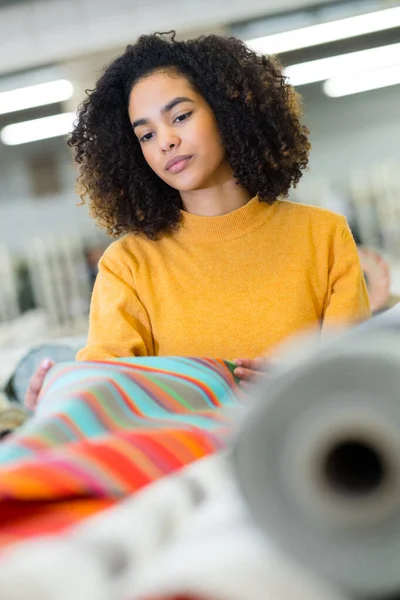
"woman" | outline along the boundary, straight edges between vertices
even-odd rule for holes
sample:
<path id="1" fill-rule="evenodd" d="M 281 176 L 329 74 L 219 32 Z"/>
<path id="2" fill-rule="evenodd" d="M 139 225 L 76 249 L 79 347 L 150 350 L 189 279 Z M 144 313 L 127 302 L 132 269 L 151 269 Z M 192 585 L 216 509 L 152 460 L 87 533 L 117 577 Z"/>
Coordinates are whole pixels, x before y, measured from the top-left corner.
<path id="1" fill-rule="evenodd" d="M 261 368 L 263 361 L 257 357 L 267 354 L 281 341 L 304 327 L 362 320 L 369 316 L 368 298 L 355 243 L 344 218 L 322 209 L 281 201 L 298 182 L 308 162 L 308 131 L 301 123 L 301 104 L 299 96 L 286 80 L 277 59 L 255 54 L 237 39 L 207 36 L 186 42 L 176 41 L 174 36 L 154 34 L 141 37 L 107 68 L 81 106 L 73 133 L 68 140 L 80 168 L 79 182 L 82 199 L 89 196 L 92 215 L 111 235 L 125 235 L 108 248 L 101 259 L 91 305 L 88 345 L 78 353 L 78 360 L 110 359 L 116 357 L 155 355 L 189 355 L 238 359 L 237 376 L 246 380 Z M 37 372 L 31 387 L 30 405 L 34 402 L 49 364 Z"/>

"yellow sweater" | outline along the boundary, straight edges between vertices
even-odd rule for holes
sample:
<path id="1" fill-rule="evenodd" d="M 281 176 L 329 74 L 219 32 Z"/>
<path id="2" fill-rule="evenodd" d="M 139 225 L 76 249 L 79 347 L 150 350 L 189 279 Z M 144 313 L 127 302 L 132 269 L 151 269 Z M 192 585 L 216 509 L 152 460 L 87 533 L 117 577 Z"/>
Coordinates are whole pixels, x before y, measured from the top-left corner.
<path id="1" fill-rule="evenodd" d="M 132 356 L 167 355 L 217 357 L 227 359 L 255 357 L 269 352 L 280 342 L 297 331 L 312 325 L 340 322 L 347 323 L 368 318 L 370 311 L 366 288 L 355 244 L 345 218 L 319 208 L 279 201 L 270 206 L 254 198 L 248 204 L 226 215 L 214 217 L 204 217 L 183 213 L 183 223 L 178 232 L 153 242 L 142 236 L 128 235 L 110 245 L 101 259 L 92 298 L 88 344 L 77 356 L 78 361 Z"/>

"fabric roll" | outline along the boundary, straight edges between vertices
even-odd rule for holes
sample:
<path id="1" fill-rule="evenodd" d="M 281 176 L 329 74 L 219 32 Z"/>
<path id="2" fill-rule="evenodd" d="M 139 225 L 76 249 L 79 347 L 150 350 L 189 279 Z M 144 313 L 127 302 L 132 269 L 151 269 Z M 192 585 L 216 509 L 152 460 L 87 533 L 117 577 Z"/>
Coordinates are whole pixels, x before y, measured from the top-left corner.
<path id="1" fill-rule="evenodd" d="M 16 365 L 8 381 L 5 385 L 5 392 L 9 401 L 23 404 L 25 395 L 29 385 L 31 377 L 44 359 L 49 359 L 56 363 L 74 361 L 77 352 L 85 343 L 85 338 L 64 338 L 63 342 L 51 343 L 42 343 L 32 347 L 23 355 Z"/>
<path id="2" fill-rule="evenodd" d="M 304 352 L 299 344 L 296 356 L 292 352 L 290 362 L 283 361 L 269 380 L 264 382 L 255 394 L 254 403 L 240 428 L 232 454 L 233 463 L 242 493 L 254 521 L 279 548 L 315 573 L 328 579 L 351 596 L 384 598 L 400 592 L 400 327 L 398 317 L 388 314 Z"/>
<path id="3" fill-rule="evenodd" d="M 17 429 L 23 425 L 29 417 L 29 413 L 21 407 L 17 406 L 17 407 L 12 406 L 0 409 L 0 441 L 4 440 L 7 437 Z"/>

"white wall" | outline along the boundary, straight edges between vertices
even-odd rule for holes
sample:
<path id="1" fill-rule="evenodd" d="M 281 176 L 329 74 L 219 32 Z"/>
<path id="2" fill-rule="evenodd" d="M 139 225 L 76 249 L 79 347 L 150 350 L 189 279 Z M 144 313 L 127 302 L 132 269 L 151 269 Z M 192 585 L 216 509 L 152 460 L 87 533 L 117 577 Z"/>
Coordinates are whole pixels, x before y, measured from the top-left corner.
<path id="1" fill-rule="evenodd" d="M 49 197 L 44 200 L 18 199 L 11 204 L 7 203 L 0 204 L 0 241 L 5 244 L 13 251 L 18 254 L 25 253 L 30 241 L 37 236 L 56 236 L 62 234 L 74 234 L 78 233 L 83 237 L 93 236 L 97 234 L 98 230 L 93 221 L 89 218 L 87 206 L 75 206 L 79 200 L 71 192 L 53 198 Z"/>
<path id="2" fill-rule="evenodd" d="M 400 162 L 400 85 L 387 88 L 335 99 L 324 96 L 319 86 L 311 86 L 298 89 L 303 93 L 305 108 L 305 120 L 311 131 L 312 147 L 309 176 L 326 177 L 335 181 L 345 181 L 351 169 L 356 168 L 368 169 L 377 162 L 396 161 Z"/>
<path id="3" fill-rule="evenodd" d="M 35 236 L 49 235 L 80 231 L 84 235 L 93 235 L 97 229 L 88 214 L 87 206 L 76 207 L 80 200 L 74 192 L 74 183 L 76 174 L 71 155 L 62 138 L 55 138 L 32 144 L 28 144 L 16 147 L 8 147 L 0 146 L 0 242 L 5 243 L 15 251 L 24 250 L 24 246 Z M 43 198 L 31 198 L 29 179 L 25 160 L 32 154 L 41 152 L 47 153 L 51 152 L 57 159 L 61 182 L 61 193 L 56 196 L 51 196 Z"/>

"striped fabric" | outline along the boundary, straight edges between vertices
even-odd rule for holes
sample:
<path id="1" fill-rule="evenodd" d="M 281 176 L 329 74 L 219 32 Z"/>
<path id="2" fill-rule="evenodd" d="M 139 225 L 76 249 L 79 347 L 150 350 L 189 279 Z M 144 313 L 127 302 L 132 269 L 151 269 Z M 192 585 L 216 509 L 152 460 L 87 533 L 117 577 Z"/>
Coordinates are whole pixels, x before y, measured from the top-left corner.
<path id="1" fill-rule="evenodd" d="M 66 363 L 55 366 L 49 374 L 42 392 L 36 416 L 14 435 L 0 444 L 0 546 L 26 537 L 57 532 L 96 512 L 105 508 L 152 482 L 224 447 L 229 427 L 223 409 L 235 403 L 236 382 L 233 373 L 234 364 L 221 360 L 153 357 L 122 359 L 104 362 Z"/>

